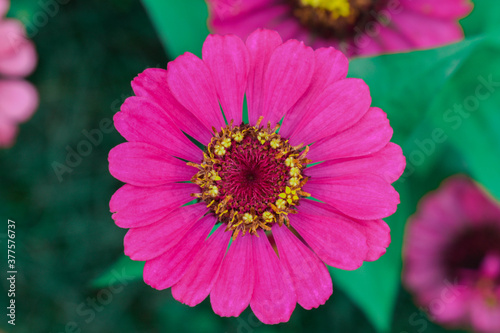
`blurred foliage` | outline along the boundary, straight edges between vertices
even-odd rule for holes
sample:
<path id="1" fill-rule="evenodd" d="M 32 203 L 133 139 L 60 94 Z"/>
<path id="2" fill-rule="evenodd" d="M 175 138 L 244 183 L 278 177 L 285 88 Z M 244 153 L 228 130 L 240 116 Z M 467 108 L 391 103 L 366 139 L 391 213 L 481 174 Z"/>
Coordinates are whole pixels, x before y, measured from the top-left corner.
<path id="1" fill-rule="evenodd" d="M 123 230 L 113 225 L 108 208 L 109 198 L 121 184 L 109 175 L 107 168 L 107 152 L 123 140 L 116 132 L 106 133 L 100 130 L 101 121 L 111 118 L 125 98 L 131 94 L 130 80 L 147 67 L 166 67 L 168 60 L 160 40 L 171 59 L 187 50 L 199 55 L 206 33 L 206 6 L 203 0 L 176 1 L 144 0 L 147 10 L 137 0 L 73 1 L 59 6 L 52 16 L 40 5 L 51 1 L 15 0 L 10 14 L 23 20 L 37 46 L 40 60 L 38 69 L 30 79 L 37 85 L 41 96 L 40 108 L 31 121 L 21 126 L 18 142 L 12 149 L 0 151 L 0 216 L 17 222 L 17 323 L 15 331 L 2 320 L 0 328 L 9 332 L 66 332 L 76 327 L 83 332 L 304 332 L 363 332 L 388 331 L 396 333 L 424 332 L 435 333 L 447 331 L 431 322 L 403 289 L 400 282 L 401 249 L 406 218 L 415 211 L 418 200 L 428 191 L 437 188 L 445 177 L 458 172 L 470 174 L 500 198 L 500 112 L 500 94 L 496 87 L 487 98 L 479 100 L 475 91 L 482 82 L 480 77 L 500 83 L 500 69 L 497 64 L 500 45 L 498 13 L 500 4 L 494 0 L 476 0 L 474 13 L 462 21 L 467 37 L 463 42 L 437 49 L 353 60 L 349 76 L 364 78 L 370 86 L 374 105 L 382 107 L 388 114 L 395 132 L 393 140 L 402 146 L 409 162 L 407 171 L 396 187 L 402 197 L 398 212 L 386 220 L 392 228 L 392 243 L 384 257 L 351 273 L 333 269 L 334 295 L 321 308 L 308 311 L 297 308 L 289 323 L 272 326 L 262 325 L 248 309 L 238 318 L 221 318 L 213 313 L 208 300 L 193 309 L 181 304 L 171 297 L 170 291 L 155 291 L 140 280 L 143 263 L 133 262 L 123 256 Z M 83 132 L 101 131 L 102 140 L 60 181 L 53 169 L 53 162 L 66 163 L 69 149 L 76 149 L 86 138 Z M 480 103 L 464 117 L 454 111 L 454 106 L 471 103 L 474 96 Z M 442 130 L 447 139 L 435 141 L 435 129 Z M 6 295 L 1 293 L 0 302 L 5 305 Z M 0 231 L 3 249 L 5 235 Z"/>

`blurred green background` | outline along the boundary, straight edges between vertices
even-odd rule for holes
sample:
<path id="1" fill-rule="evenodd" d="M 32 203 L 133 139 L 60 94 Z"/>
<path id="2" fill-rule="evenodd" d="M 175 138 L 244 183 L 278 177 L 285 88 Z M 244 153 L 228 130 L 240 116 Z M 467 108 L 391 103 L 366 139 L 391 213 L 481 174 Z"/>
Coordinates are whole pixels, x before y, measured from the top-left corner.
<path id="1" fill-rule="evenodd" d="M 101 128 L 118 110 L 124 99 L 131 95 L 130 81 L 147 67 L 165 67 L 170 59 L 187 50 L 199 53 L 206 34 L 206 6 L 202 0 L 188 0 L 180 2 L 158 0 L 56 1 L 15 0 L 9 15 L 23 20 L 38 49 L 40 65 L 30 79 L 38 88 L 41 98 L 39 110 L 29 122 L 21 126 L 17 143 L 12 149 L 0 150 L 0 218 L 4 221 L 0 230 L 1 251 L 5 250 L 7 218 L 16 221 L 16 259 L 18 270 L 16 292 L 16 327 L 9 326 L 3 312 L 0 329 L 6 332 L 152 332 L 354 332 L 435 333 L 448 331 L 431 322 L 400 283 L 401 251 L 405 221 L 414 211 L 422 195 L 438 186 L 445 177 L 458 172 L 469 174 L 500 198 L 500 94 L 497 89 L 457 123 L 446 121 L 445 113 L 457 104 L 462 105 L 473 98 L 481 77 L 500 83 L 500 43 L 499 24 L 500 4 L 494 0 L 477 0 L 472 15 L 462 21 L 467 36 L 463 42 L 438 49 L 360 59 L 351 62 L 350 76 L 364 78 L 370 86 L 374 105 L 383 108 L 388 114 L 395 132 L 393 140 L 402 146 L 409 162 L 406 173 L 396 184 L 402 202 L 397 213 L 386 220 L 392 228 L 393 242 L 384 258 L 353 272 L 343 272 L 333 269 L 334 293 L 324 306 L 310 311 L 297 307 L 289 323 L 272 326 L 262 325 L 248 309 L 238 318 L 221 318 L 213 313 L 208 300 L 193 309 L 172 299 L 170 290 L 159 292 L 143 283 L 141 277 L 142 263 L 133 263 L 123 257 L 123 237 L 127 231 L 114 226 L 108 207 L 110 196 L 122 185 L 108 173 L 107 154 L 111 148 L 124 141 L 115 130 L 108 131 Z M 53 168 L 67 163 L 66 159 L 85 141 L 87 132 L 102 134 L 87 156 L 75 159 L 73 166 L 59 177 Z M 443 130 L 447 139 L 437 143 L 431 134 L 437 129 Z M 1 292 L 0 299 L 3 309 L 7 304 L 7 292 Z M 2 262 L 2 288 L 8 289 Z M 58 11 L 47 10 L 46 3 L 55 3 Z"/>

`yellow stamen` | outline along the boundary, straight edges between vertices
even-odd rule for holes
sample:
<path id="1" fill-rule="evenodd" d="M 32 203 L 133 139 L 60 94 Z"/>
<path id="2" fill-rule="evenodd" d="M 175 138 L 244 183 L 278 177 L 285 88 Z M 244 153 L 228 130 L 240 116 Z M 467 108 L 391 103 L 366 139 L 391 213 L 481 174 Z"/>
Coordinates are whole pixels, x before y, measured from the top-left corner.
<path id="1" fill-rule="evenodd" d="M 214 149 L 216 154 L 220 156 L 223 156 L 226 152 L 225 148 L 224 147 L 224 146 L 217 144 Z"/>
<path id="2" fill-rule="evenodd" d="M 272 139 L 272 140 L 270 144 L 272 148 L 277 149 L 279 148 L 281 144 L 281 140 L 279 138 L 276 138 Z"/>
<path id="3" fill-rule="evenodd" d="M 342 17 L 348 17 L 351 11 L 350 5 L 348 0 L 301 0 L 302 4 L 317 8 L 323 9 L 331 12 L 332 18 L 337 19 L 335 18 Z"/>
<path id="4" fill-rule="evenodd" d="M 210 196 L 215 197 L 219 194 L 219 190 L 218 190 L 217 186 L 211 185 L 209 190 L 208 192 Z"/>
<path id="5" fill-rule="evenodd" d="M 280 198 L 280 199 L 277 200 L 275 204 L 278 209 L 280 210 L 284 210 L 286 207 L 286 201 Z M 281 198 L 281 193 L 280 196 Z"/>
<path id="6" fill-rule="evenodd" d="M 231 145 L 231 139 L 227 138 L 226 138 L 222 140 L 221 145 L 225 147 L 225 148 L 229 148 Z"/>

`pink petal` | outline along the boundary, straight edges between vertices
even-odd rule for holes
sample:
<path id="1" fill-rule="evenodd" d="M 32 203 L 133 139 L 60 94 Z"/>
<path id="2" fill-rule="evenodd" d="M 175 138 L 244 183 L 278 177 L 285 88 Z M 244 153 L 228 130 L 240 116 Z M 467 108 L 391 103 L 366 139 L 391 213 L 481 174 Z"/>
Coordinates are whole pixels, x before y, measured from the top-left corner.
<path id="1" fill-rule="evenodd" d="M 176 245 L 189 230 L 208 210 L 205 203 L 185 206 L 175 209 L 157 222 L 143 227 L 133 228 L 128 231 L 124 239 L 125 254 L 133 260 L 148 260 L 159 256 Z"/>
<path id="2" fill-rule="evenodd" d="M 0 117 L 0 147 L 8 148 L 9 147 L 13 145 L 18 131 L 17 125 L 13 124 L 9 121 L 5 121 L 4 119 Z"/>
<path id="3" fill-rule="evenodd" d="M 254 273 L 253 256 L 252 235 L 248 234 L 243 236 L 238 236 L 232 243 L 225 257 L 217 280 L 211 293 L 210 299 L 214 312 L 223 317 L 238 316 L 246 309 L 250 302 L 254 287 Z"/>
<path id="4" fill-rule="evenodd" d="M 309 249 L 287 228 L 274 224 L 272 231 L 279 253 L 280 259 L 290 275 L 294 284 L 295 290 L 297 294 L 297 301 L 304 309 L 312 309 L 324 304 L 331 295 L 333 291 L 332 281 L 329 273 L 324 263 Z"/>
<path id="5" fill-rule="evenodd" d="M 383 46 L 383 49 L 387 52 L 398 52 L 410 50 L 414 49 L 414 46 L 412 42 L 406 38 L 399 32 L 394 30 L 389 26 L 387 27 L 381 24 L 377 26 L 380 28 L 379 36 L 380 34 L 379 41 Z M 377 52 L 374 54 L 378 54 L 382 52 Z"/>
<path id="6" fill-rule="evenodd" d="M 358 220 L 353 224 L 357 229 L 365 235 L 368 248 L 367 256 L 363 261 L 374 261 L 379 259 L 382 255 L 386 253 L 386 249 L 390 244 L 391 240 L 390 233 L 390 229 L 388 225 L 382 220 L 376 220 L 370 221 Z"/>
<path id="7" fill-rule="evenodd" d="M 249 51 L 251 64 L 248 80 L 247 89 L 247 99 L 249 118 L 249 123 L 253 125 L 256 123 L 261 114 L 263 109 L 264 77 L 271 55 L 278 46 L 282 44 L 282 40 L 277 32 L 269 30 L 259 29 L 251 34 L 246 41 L 246 45 Z"/>
<path id="8" fill-rule="evenodd" d="M 205 145 L 209 143 L 212 137 L 211 126 L 203 123 L 189 111 L 178 102 L 173 95 L 167 83 L 167 70 L 156 68 L 149 68 L 137 76 L 132 82 L 132 88 L 137 96 L 146 98 L 160 106 L 165 112 L 180 129 Z"/>
<path id="9" fill-rule="evenodd" d="M 270 121 L 272 126 L 278 123 L 285 114 L 298 100 L 302 96 L 309 86 L 314 72 L 315 54 L 311 48 L 296 40 L 290 40 L 276 48 L 270 58 L 266 72 L 264 76 L 263 93 L 263 103 L 262 116 L 264 116 L 264 124 Z"/>
<path id="10" fill-rule="evenodd" d="M 352 217 L 364 220 L 374 220 L 386 217 L 392 215 L 396 210 L 399 203 L 399 194 L 381 177 L 371 174 L 354 174 L 330 179 L 326 178 L 318 179 L 311 178 L 303 189 L 314 197 L 334 207 L 344 213 Z"/>
<path id="11" fill-rule="evenodd" d="M 438 1 L 430 0 L 422 0 L 418 1 L 410 0 L 401 0 L 401 4 L 406 8 L 410 9 L 423 15 L 428 16 L 445 19 L 458 19 L 464 17 L 469 14 L 472 8 L 471 2 L 468 0 L 442 0 Z"/>
<path id="12" fill-rule="evenodd" d="M 390 142 L 381 150 L 371 155 L 363 156 L 351 159 L 335 160 L 329 160 L 306 169 L 307 175 L 315 179 L 342 177 L 346 175 L 360 173 L 371 173 L 380 176 L 388 183 L 392 183 L 398 179 L 402 174 L 405 168 L 405 158 L 399 145 Z"/>
<path id="13" fill-rule="evenodd" d="M 203 124 L 215 127 L 218 132 L 221 128 L 226 126 L 219 104 L 213 78 L 210 71 L 202 60 L 190 53 L 185 53 L 169 63 L 167 70 L 167 81 L 172 93 L 180 103 L 200 120 Z"/>
<path id="14" fill-rule="evenodd" d="M 381 109 L 372 107 L 356 124 L 344 131 L 319 140 L 312 146 L 310 151 L 307 156 L 310 160 L 317 161 L 353 157 L 372 154 L 382 149 L 388 143 L 392 136 L 393 132 L 386 115 Z"/>
<path id="15" fill-rule="evenodd" d="M 298 124 L 304 121 L 309 121 L 314 117 L 316 110 L 311 108 L 311 104 L 320 96 L 327 87 L 337 81 L 345 78 L 348 70 L 348 60 L 341 52 L 331 48 L 320 48 L 315 51 L 315 68 L 311 83 L 307 90 L 299 100 L 287 114 L 280 130 L 280 134 L 285 137 L 289 137 L 293 132 Z"/>
<path id="16" fill-rule="evenodd" d="M 37 61 L 37 54 L 33 43 L 26 38 L 26 33 L 23 25 L 19 21 L 12 19 L 6 19 L 0 22 L 0 73 L 7 76 L 25 76 L 31 73 L 35 68 Z"/>
<path id="17" fill-rule="evenodd" d="M 158 105 L 147 99 L 142 97 L 129 97 L 121 107 L 121 111 L 114 115 L 114 122 L 117 129 L 127 141 L 136 142 L 144 142 L 162 149 L 172 155 L 178 157 L 195 162 L 200 162 L 203 158 L 203 154 L 201 150 L 185 136 L 167 115 Z"/>
<path id="18" fill-rule="evenodd" d="M 14 124 L 27 121 L 32 115 L 36 109 L 39 101 L 38 94 L 33 85 L 25 81 L 19 80 L 0 80 L 0 117 Z"/>
<path id="19" fill-rule="evenodd" d="M 232 234 L 233 233 L 225 231 L 225 226 L 221 225 L 206 241 L 187 271 L 180 281 L 172 287 L 172 294 L 175 299 L 190 306 L 194 306 L 202 302 L 209 294 L 216 280 L 227 248 Z"/>
<path id="20" fill-rule="evenodd" d="M 447 305 L 439 307 L 439 311 L 432 312 L 431 315 L 436 318 L 437 321 L 452 324 L 462 324 L 468 320 L 469 311 L 471 300 L 470 291 L 462 287 L 449 284 L 445 289 L 441 290 L 436 295 L 437 299 L 441 298 Z M 497 311 L 496 316 L 499 315 Z"/>
<path id="21" fill-rule="evenodd" d="M 171 182 L 188 181 L 193 177 L 196 172 L 195 168 L 187 166 L 186 163 L 165 153 L 164 151 L 145 143 L 131 142 L 126 142 L 115 147 L 110 151 L 108 159 L 110 173 L 116 178 L 123 182 L 138 186 L 156 186 L 165 184 Z"/>
<path id="22" fill-rule="evenodd" d="M 478 332 L 486 332 L 491 333 L 500 332 L 500 321 L 499 319 L 500 307 L 498 303 L 493 306 L 487 304 L 487 301 L 484 296 L 479 293 L 470 301 L 470 314 L 472 327 Z"/>
<path id="23" fill-rule="evenodd" d="M 290 215 L 290 221 L 292 226 L 303 238 L 315 253 L 328 265 L 342 269 L 349 270 L 353 270 L 359 268 L 367 256 L 368 248 L 365 236 L 354 226 L 354 222 L 345 218 L 340 215 L 331 213 L 322 208 L 325 204 L 318 203 L 308 200 L 302 200 L 298 215 Z"/>
<path id="24" fill-rule="evenodd" d="M 310 103 L 308 111 L 304 112 L 313 112 L 314 116 L 311 120 L 305 119 L 297 124 L 294 133 L 289 137 L 292 145 L 297 145 L 301 143 L 308 144 L 312 143 L 320 139 L 342 131 L 354 125 L 369 109 L 371 103 L 371 99 L 369 89 L 363 80 L 350 78 L 338 81 L 330 85 Z"/>
<path id="25" fill-rule="evenodd" d="M 219 34 L 235 34 L 243 38 L 245 38 L 253 33 L 256 29 L 267 28 L 272 28 L 275 26 L 275 22 L 278 22 L 289 15 L 290 10 L 289 4 L 275 4 L 273 3 L 248 13 L 240 13 L 242 14 L 224 18 L 225 19 L 214 17 L 210 19 L 210 24 L 211 30 Z"/>
<path id="26" fill-rule="evenodd" d="M 210 12 L 212 16 L 222 21 L 227 20 L 240 15 L 245 14 L 259 10 L 269 6 L 271 1 L 267 0 L 248 0 L 244 1 L 240 0 L 207 0 Z"/>
<path id="27" fill-rule="evenodd" d="M 9 8 L 10 2 L 9 0 L 0 0 L 0 18 L 6 15 L 7 12 Z"/>
<path id="28" fill-rule="evenodd" d="M 171 183 L 166 185 L 151 187 L 138 187 L 126 184 L 115 192 L 110 201 L 110 211 L 114 213 L 112 217 L 117 225 L 122 228 L 135 228 L 145 226 L 156 222 L 175 209 L 192 200 L 193 200 L 192 193 L 196 193 L 200 191 L 199 186 L 191 183 Z"/>
<path id="29" fill-rule="evenodd" d="M 145 283 L 156 289 L 160 290 L 168 288 L 172 286 L 182 278 L 189 267 L 202 247 L 205 240 L 215 224 L 216 218 L 212 215 L 207 215 L 196 222 L 196 223 L 179 242 L 162 255 L 154 259 L 147 261 L 144 268 L 144 279 Z"/>
<path id="30" fill-rule="evenodd" d="M 294 290 L 292 281 L 284 268 L 270 244 L 264 231 L 258 230 L 258 236 L 252 236 L 253 244 L 253 259 L 255 270 L 255 281 L 253 294 L 250 303 L 250 307 L 258 319 L 266 324 L 275 324 L 288 321 L 296 305 L 297 297 Z"/>
<path id="31" fill-rule="evenodd" d="M 239 125 L 242 121 L 243 103 L 250 63 L 250 55 L 245 45 L 241 39 L 233 35 L 222 36 L 218 35 L 209 35 L 204 43 L 202 51 L 203 55 L 203 60 L 209 69 L 215 82 L 215 86 L 219 100 L 227 121 L 229 123 L 233 120 L 235 125 Z"/>
<path id="32" fill-rule="evenodd" d="M 464 38 L 463 30 L 456 20 L 445 20 L 437 19 L 422 15 L 409 11 L 404 11 L 393 17 L 395 30 L 400 32 L 415 45 L 420 48 L 426 48 L 440 46 L 455 42 Z"/>

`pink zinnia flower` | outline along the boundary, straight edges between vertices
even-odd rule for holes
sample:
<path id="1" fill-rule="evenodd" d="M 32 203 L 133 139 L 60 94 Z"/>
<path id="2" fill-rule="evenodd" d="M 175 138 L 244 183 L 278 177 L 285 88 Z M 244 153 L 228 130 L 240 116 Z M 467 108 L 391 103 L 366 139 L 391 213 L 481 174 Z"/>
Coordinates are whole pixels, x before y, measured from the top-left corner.
<path id="1" fill-rule="evenodd" d="M 471 180 L 463 176 L 455 176 L 445 181 L 437 191 L 427 195 L 421 202 L 416 214 L 411 218 L 407 232 L 404 253 L 405 261 L 404 280 L 406 284 L 415 294 L 419 303 L 428 309 L 430 314 L 436 321 L 452 326 L 472 327 L 475 332 L 488 333 L 500 333 L 500 206 Z"/>
<path id="2" fill-rule="evenodd" d="M 18 129 L 18 124 L 23 122 L 30 118 L 38 104 L 38 96 L 34 87 L 29 83 L 18 78 L 28 75 L 34 70 L 37 59 L 35 47 L 26 37 L 25 29 L 19 21 L 12 19 L 5 19 L 4 16 L 8 10 L 9 4 L 8 0 L 0 0 L 0 147 L 7 147 L 13 145 Z"/>
<path id="3" fill-rule="evenodd" d="M 245 39 L 255 28 L 271 28 L 277 30 L 284 40 L 295 38 L 303 41 L 314 48 L 332 46 L 340 50 L 350 57 L 360 55 L 370 55 L 403 51 L 440 46 L 463 39 L 463 31 L 457 20 L 469 14 L 472 6 L 468 0 L 258 0 L 254 1 L 240 0 L 207 0 L 210 13 L 209 26 L 216 33 L 234 33 Z"/>
<path id="4" fill-rule="evenodd" d="M 391 185 L 402 173 L 405 163 L 400 147 L 390 142 L 392 131 L 384 111 L 371 106 L 370 90 L 362 80 L 347 78 L 348 62 L 344 55 L 332 48 L 312 49 L 295 40 L 283 43 L 277 31 L 258 30 L 249 36 L 245 44 L 239 37 L 210 35 L 203 45 L 203 60 L 188 52 L 169 63 L 167 69 L 147 69 L 131 83 L 136 96 L 128 98 L 114 118 L 116 128 L 129 141 L 114 148 L 109 156 L 111 174 L 126 184 L 113 195 L 110 206 L 116 225 L 129 229 L 125 239 L 125 253 L 134 260 L 145 260 L 144 281 L 156 289 L 172 288 L 173 297 L 193 307 L 210 295 L 213 311 L 222 316 L 237 316 L 249 305 L 263 323 L 287 322 L 297 302 L 307 310 L 325 303 L 332 292 L 332 282 L 325 264 L 350 270 L 381 257 L 390 241 L 389 228 L 381 219 L 395 212 L 400 197 Z M 248 104 L 248 124 L 242 123 L 245 94 Z M 206 146 L 202 152 L 184 133 Z M 197 204 L 182 206 L 194 198 Z M 306 199 L 311 195 L 323 203 Z M 322 162 L 318 165 L 309 167 L 310 162 Z M 275 125 L 284 117 L 282 126 Z M 209 236 L 212 229 L 219 224 L 218 228 Z"/>

